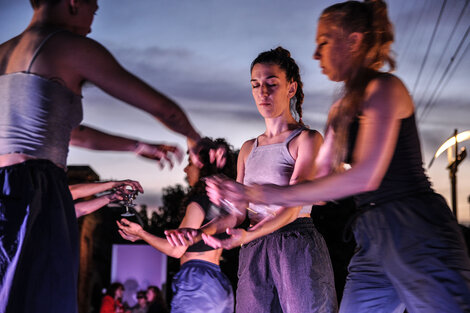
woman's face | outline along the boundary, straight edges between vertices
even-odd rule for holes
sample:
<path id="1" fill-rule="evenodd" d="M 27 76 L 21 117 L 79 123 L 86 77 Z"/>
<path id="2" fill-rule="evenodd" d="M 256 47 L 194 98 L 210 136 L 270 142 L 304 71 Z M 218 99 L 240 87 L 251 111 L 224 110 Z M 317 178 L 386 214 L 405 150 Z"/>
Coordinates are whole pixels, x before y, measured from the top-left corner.
<path id="1" fill-rule="evenodd" d="M 156 295 L 152 289 L 148 289 L 150 290 L 147 290 L 146 294 L 147 300 L 149 303 L 154 301 L 154 300 L 156 296 Z"/>
<path id="2" fill-rule="evenodd" d="M 295 95 L 297 84 L 294 82 L 288 82 L 286 78 L 286 73 L 277 64 L 268 64 L 258 63 L 254 65 L 251 75 L 252 94 L 260 114 L 265 118 L 273 118 L 278 117 L 284 114 L 290 114 L 289 103 L 291 98 Z"/>
<path id="3" fill-rule="evenodd" d="M 351 54 L 348 47 L 346 37 L 342 35 L 339 29 L 330 27 L 329 23 L 322 20 L 320 20 L 317 31 L 316 42 L 317 46 L 313 56 L 314 59 L 319 61 L 322 72 L 324 74 L 332 81 L 343 81 L 347 79 L 350 68 L 349 63 L 351 62 L 350 58 Z"/>
<path id="4" fill-rule="evenodd" d="M 116 289 L 115 294 L 115 299 L 117 299 L 122 298 L 123 294 L 124 291 L 122 287 L 120 287 Z"/>
<path id="5" fill-rule="evenodd" d="M 197 166 L 192 163 L 191 158 L 188 158 L 188 163 L 186 167 L 184 169 L 185 174 L 186 172 L 188 182 L 191 187 L 192 187 L 199 181 L 200 175 L 200 170 Z"/>

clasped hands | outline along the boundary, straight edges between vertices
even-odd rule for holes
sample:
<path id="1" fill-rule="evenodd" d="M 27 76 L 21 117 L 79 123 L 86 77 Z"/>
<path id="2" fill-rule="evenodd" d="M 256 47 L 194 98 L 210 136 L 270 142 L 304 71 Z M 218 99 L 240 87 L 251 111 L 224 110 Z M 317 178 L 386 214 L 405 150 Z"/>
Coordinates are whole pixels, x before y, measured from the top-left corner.
<path id="1" fill-rule="evenodd" d="M 214 236 L 203 233 L 200 229 L 186 228 L 180 228 L 178 229 L 165 231 L 165 234 L 169 243 L 174 247 L 181 246 L 188 246 L 194 244 L 202 239 L 206 245 L 210 246 L 215 249 L 223 248 L 224 249 L 231 249 L 235 247 L 241 246 L 244 242 L 245 237 L 247 232 L 243 229 L 233 228 L 227 228 L 226 233 L 231 237 L 224 239 L 220 239 Z"/>

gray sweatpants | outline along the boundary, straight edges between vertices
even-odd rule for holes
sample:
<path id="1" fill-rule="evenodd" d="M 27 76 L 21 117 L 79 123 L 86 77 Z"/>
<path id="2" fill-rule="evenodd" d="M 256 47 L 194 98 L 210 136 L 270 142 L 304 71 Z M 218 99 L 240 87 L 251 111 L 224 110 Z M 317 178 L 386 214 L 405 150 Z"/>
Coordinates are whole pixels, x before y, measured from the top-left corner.
<path id="1" fill-rule="evenodd" d="M 337 305 L 333 273 L 327 247 L 322 237 L 316 230 L 310 218 L 300 218 L 290 224 L 270 234 L 255 240 L 243 246 L 240 251 L 239 263 L 236 312 L 241 313 L 255 312 L 260 313 L 280 312 L 289 313 L 307 313 L 311 312 L 326 313 L 337 312 Z"/>

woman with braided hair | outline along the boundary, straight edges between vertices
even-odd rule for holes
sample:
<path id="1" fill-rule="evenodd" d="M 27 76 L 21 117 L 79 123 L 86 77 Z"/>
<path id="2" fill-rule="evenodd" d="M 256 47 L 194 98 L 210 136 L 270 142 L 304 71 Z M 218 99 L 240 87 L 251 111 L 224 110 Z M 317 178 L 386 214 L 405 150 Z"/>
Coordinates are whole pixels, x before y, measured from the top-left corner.
<path id="1" fill-rule="evenodd" d="M 337 304 L 332 267 L 326 245 L 322 237 L 315 228 L 310 217 L 311 205 L 291 207 L 285 206 L 257 206 L 251 203 L 243 203 L 236 206 L 237 214 L 220 218 L 202 228 L 204 241 L 215 248 L 229 249 L 242 245 L 240 252 L 236 301 L 236 313 L 255 312 L 259 313 L 278 312 L 292 313 L 301 312 L 337 312 Z M 288 50 L 281 47 L 260 53 L 251 65 L 251 76 L 252 94 L 259 112 L 264 119 L 266 127 L 265 132 L 243 144 L 238 157 L 237 181 L 248 185 L 255 184 L 268 184 L 289 185 L 314 178 L 315 172 L 314 160 L 323 141 L 322 137 L 317 131 L 309 129 L 303 124 L 301 106 L 303 99 L 302 83 L 298 66 Z M 250 226 L 248 229 L 235 228 L 245 220 L 247 213 Z M 212 235 L 225 232 L 231 237 L 224 239 L 217 238 Z M 174 239 L 174 245 L 185 244 Z M 298 114 L 298 121 L 293 117 Z"/>
<path id="2" fill-rule="evenodd" d="M 320 172 L 328 176 L 291 186 L 244 186 L 231 181 L 218 178 L 208 182 L 211 200 L 219 204 L 221 198 L 234 202 L 268 203 L 288 206 L 342 198 L 353 195 L 358 209 L 351 226 L 358 246 L 349 266 L 349 273 L 340 309 L 342 313 L 402 312 L 406 308 L 409 313 L 450 312 L 470 312 L 470 263 L 457 222 L 444 199 L 433 191 L 424 172 L 412 100 L 406 88 L 398 77 L 380 70 L 387 62 L 392 70 L 396 64 L 390 55 L 390 47 L 393 41 L 393 30 L 387 15 L 386 5 L 382 0 L 363 1 L 349 1 L 333 5 L 325 9 L 319 18 L 314 59 L 319 60 L 322 71 L 330 80 L 343 83 L 343 95 L 331 108 L 324 142 L 317 160 Z"/>

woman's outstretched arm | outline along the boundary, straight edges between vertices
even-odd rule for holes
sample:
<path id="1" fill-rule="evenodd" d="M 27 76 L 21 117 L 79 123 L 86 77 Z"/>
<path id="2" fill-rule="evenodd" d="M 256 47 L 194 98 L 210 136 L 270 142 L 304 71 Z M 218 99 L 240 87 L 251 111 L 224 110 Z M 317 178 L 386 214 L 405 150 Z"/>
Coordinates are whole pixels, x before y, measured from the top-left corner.
<path id="1" fill-rule="evenodd" d="M 366 89 L 364 108 L 359 123 L 359 130 L 353 156 L 354 160 L 351 169 L 345 172 L 324 177 L 290 186 L 277 186 L 271 185 L 246 187 L 229 181 L 225 181 L 208 190 L 210 196 L 213 200 L 224 198 L 233 201 L 248 201 L 256 203 L 267 203 L 281 205 L 301 205 L 321 201 L 337 199 L 377 189 L 381 182 L 389 166 L 394 152 L 401 123 L 401 119 L 408 117 L 413 113 L 413 107 L 411 99 L 405 87 L 399 79 L 391 75 L 386 75 L 372 81 Z"/>
<path id="2" fill-rule="evenodd" d="M 119 228 L 119 233 L 123 238 L 131 241 L 135 241 L 140 239 L 143 240 L 159 251 L 169 256 L 176 258 L 181 258 L 190 244 L 174 246 L 170 244 L 166 238 L 158 237 L 145 231 L 139 224 L 131 222 L 126 219 L 122 219 L 116 222 Z M 191 202 L 187 207 L 185 215 L 180 225 L 180 228 L 185 228 L 198 229 L 201 225 L 204 219 L 205 214 L 202 208 L 195 202 Z M 181 240 L 186 240 L 182 238 Z"/>
<path id="3" fill-rule="evenodd" d="M 150 143 L 107 133 L 85 125 L 81 125 L 72 130 L 70 144 L 74 146 L 96 150 L 119 151 L 124 151 L 131 152 L 146 158 L 157 161 L 161 168 L 167 163 L 168 163 L 171 169 L 175 160 L 181 162 L 183 155 L 182 151 L 179 147 L 162 143 Z"/>
<path id="4" fill-rule="evenodd" d="M 150 114 L 170 129 L 185 136 L 190 140 L 196 142 L 200 139 L 200 135 L 193 127 L 183 110 L 172 100 L 142 80 L 123 68 L 116 60 L 107 49 L 97 42 L 89 38 L 78 36 L 74 36 L 63 42 L 61 53 L 67 54 L 69 58 L 73 58 L 68 64 L 73 64 L 73 71 L 79 74 L 82 81 L 88 81 L 94 84 L 105 92 L 129 104 Z"/>

